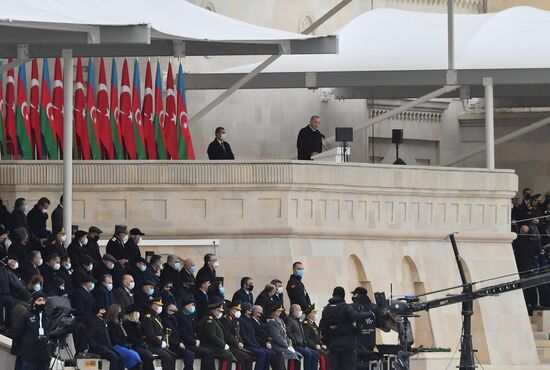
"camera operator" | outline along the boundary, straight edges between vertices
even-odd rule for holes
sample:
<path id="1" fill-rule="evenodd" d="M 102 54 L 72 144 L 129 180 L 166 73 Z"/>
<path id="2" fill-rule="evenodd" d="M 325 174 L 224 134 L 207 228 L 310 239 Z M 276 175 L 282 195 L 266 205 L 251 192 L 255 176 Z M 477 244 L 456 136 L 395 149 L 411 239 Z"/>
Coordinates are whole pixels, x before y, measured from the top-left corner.
<path id="1" fill-rule="evenodd" d="M 382 316 L 377 306 L 370 301 L 367 289 L 358 286 L 352 293 L 353 307 L 359 312 L 365 312 L 369 314 L 366 318 L 356 322 L 356 342 L 355 347 L 357 363 L 364 363 L 366 366 L 372 358 L 374 349 L 376 345 L 376 327 L 379 327 L 381 322 Z M 365 369 L 368 367 L 358 367 L 358 369 Z"/>
<path id="2" fill-rule="evenodd" d="M 324 308 L 319 326 L 324 339 L 329 350 L 328 357 L 328 369 L 339 369 L 354 370 L 355 366 L 354 362 L 355 358 L 354 353 L 355 336 L 354 323 L 367 317 L 369 313 L 363 312 L 359 312 L 350 305 L 345 303 L 345 290 L 341 287 L 335 287 L 333 291 L 333 297 L 329 300 L 329 304 Z"/>
<path id="3" fill-rule="evenodd" d="M 46 301 L 45 295 L 40 291 L 33 293 L 31 300 L 29 309 L 14 322 L 13 331 L 13 336 L 12 353 L 21 357 L 21 370 L 48 370 L 50 362 L 50 356 L 48 352 L 48 339 L 49 319 L 44 313 L 44 309 Z"/>

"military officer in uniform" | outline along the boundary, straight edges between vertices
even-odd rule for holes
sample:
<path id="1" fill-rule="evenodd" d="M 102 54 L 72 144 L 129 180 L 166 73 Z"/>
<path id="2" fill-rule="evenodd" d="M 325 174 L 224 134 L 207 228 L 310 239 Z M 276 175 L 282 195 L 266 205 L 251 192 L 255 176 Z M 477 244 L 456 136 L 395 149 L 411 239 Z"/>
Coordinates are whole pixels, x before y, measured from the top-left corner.
<path id="1" fill-rule="evenodd" d="M 226 342 L 229 346 L 231 351 L 244 370 L 252 370 L 252 364 L 255 360 L 253 353 L 245 349 L 243 341 L 240 335 L 240 324 L 238 319 L 241 318 L 242 310 L 240 301 L 230 303 L 226 315 L 219 320 L 224 329 L 224 333 Z"/>
<path id="2" fill-rule="evenodd" d="M 223 315 L 223 300 L 214 300 L 208 305 L 209 313 L 200 323 L 198 333 L 201 346 L 213 350 L 216 358 L 220 359 L 222 363 L 220 366 L 221 370 L 225 370 L 230 367 L 231 363 L 237 361 L 230 350 L 229 346 L 225 341 L 224 329 L 219 320 Z"/>
<path id="3" fill-rule="evenodd" d="M 160 297 L 151 301 L 148 309 L 142 319 L 141 326 L 144 338 L 150 352 L 159 356 L 160 357 L 163 370 L 175 370 L 175 365 L 176 357 L 169 349 L 169 342 L 161 319 L 159 315 L 162 311 L 163 305 Z"/>
<path id="4" fill-rule="evenodd" d="M 320 354 L 320 370 L 327 370 L 327 347 L 322 343 L 321 338 L 321 333 L 319 328 L 316 323 L 316 319 L 318 311 L 315 307 L 315 304 L 313 304 L 304 311 L 305 317 L 303 321 L 303 328 L 306 345 L 308 347 L 319 352 Z"/>
<path id="5" fill-rule="evenodd" d="M 114 234 L 107 244 L 106 249 L 106 253 L 111 255 L 124 267 L 129 260 L 129 254 L 125 247 L 125 245 L 129 238 L 128 233 L 128 227 L 125 225 L 115 225 L 115 229 Z"/>

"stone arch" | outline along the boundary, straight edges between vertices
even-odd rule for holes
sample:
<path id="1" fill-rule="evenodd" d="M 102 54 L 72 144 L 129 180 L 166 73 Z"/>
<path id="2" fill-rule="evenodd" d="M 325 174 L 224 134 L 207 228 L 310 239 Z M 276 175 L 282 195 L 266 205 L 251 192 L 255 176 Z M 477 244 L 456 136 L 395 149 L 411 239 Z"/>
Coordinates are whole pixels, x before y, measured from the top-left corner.
<path id="1" fill-rule="evenodd" d="M 478 299 L 474 301 L 473 311 L 474 313 L 472 317 L 472 336 L 473 346 L 475 350 L 477 350 L 476 356 L 478 361 L 484 364 L 490 363 L 490 358 L 488 350 L 487 340 L 485 334 L 483 319 L 481 312 L 480 303 Z M 460 257 L 464 270 L 467 281 L 471 282 L 472 280 L 468 265 L 464 259 Z"/>
<path id="2" fill-rule="evenodd" d="M 405 256 L 402 262 L 402 288 L 405 289 L 404 294 L 408 294 L 419 295 L 425 293 L 424 283 L 420 277 L 416 264 L 410 256 Z M 415 346 L 434 347 L 435 345 L 431 322 L 430 311 L 423 311 L 418 313 L 418 317 L 412 320 L 411 319 L 415 343 Z"/>

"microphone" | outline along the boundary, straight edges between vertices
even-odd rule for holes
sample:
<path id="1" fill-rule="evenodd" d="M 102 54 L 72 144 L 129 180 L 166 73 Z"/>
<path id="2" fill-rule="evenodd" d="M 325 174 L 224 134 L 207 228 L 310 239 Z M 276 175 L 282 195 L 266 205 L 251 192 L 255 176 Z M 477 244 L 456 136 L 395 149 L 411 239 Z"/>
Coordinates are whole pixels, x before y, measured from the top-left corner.
<path id="1" fill-rule="evenodd" d="M 322 145 L 324 150 L 327 151 L 331 149 L 332 149 L 332 147 L 328 141 L 326 139 L 325 135 L 321 133 L 320 134 L 320 135 L 322 139 Z"/>

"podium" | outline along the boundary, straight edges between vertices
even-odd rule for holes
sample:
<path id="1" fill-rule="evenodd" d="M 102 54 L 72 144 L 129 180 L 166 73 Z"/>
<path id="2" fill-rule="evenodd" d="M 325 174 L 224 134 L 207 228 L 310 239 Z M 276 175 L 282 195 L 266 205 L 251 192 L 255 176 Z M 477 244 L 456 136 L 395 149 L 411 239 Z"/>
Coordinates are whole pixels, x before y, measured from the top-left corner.
<path id="1" fill-rule="evenodd" d="M 335 162 L 344 162 L 343 149 L 343 147 L 336 147 L 318 154 L 311 157 L 313 161 Z M 350 152 L 350 148 L 348 145 L 346 148 L 346 154 L 349 158 Z"/>

